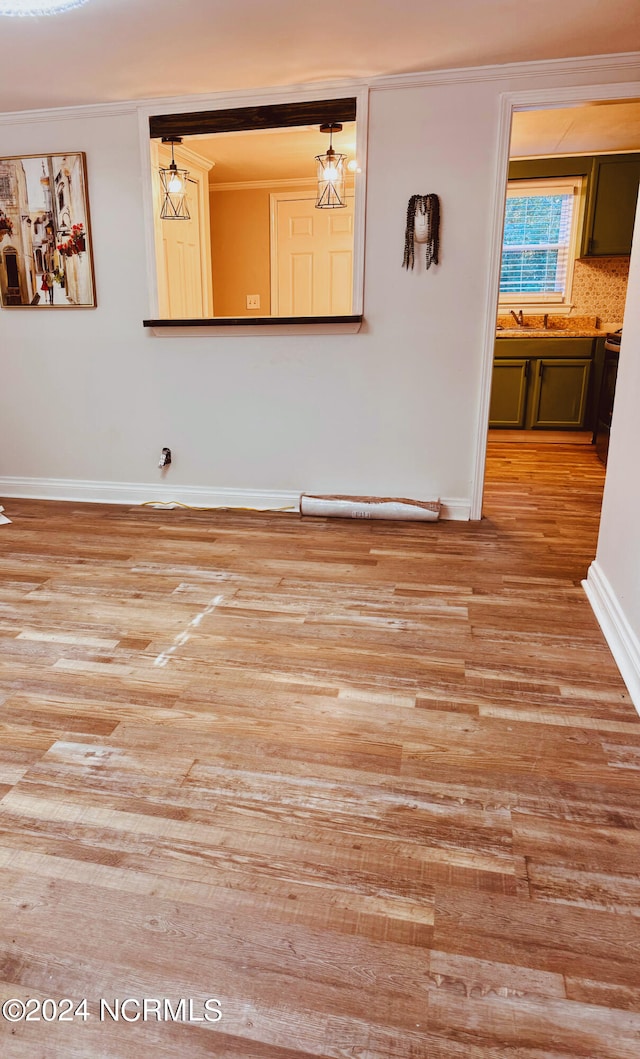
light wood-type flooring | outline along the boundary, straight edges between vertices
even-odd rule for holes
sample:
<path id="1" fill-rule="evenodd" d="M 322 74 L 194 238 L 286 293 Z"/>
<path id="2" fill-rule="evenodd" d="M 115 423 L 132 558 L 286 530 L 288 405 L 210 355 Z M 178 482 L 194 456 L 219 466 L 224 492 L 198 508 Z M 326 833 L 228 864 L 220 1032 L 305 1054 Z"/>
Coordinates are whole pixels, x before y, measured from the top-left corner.
<path id="1" fill-rule="evenodd" d="M 580 585 L 595 551 L 604 470 L 589 446 L 492 443 L 483 523 L 418 524 L 306 519 L 283 513 L 209 512 L 4 500 L 12 525 L 0 528 L 0 995 L 10 1017 L 29 1011 L 31 1020 L 0 1018 L 2 1059 L 170 1059 L 637 1059 L 640 1055 L 640 722 Z M 71 1021 L 59 1019 L 65 999 L 88 1002 Z M 100 1004 L 130 1000 L 118 1022 Z"/>

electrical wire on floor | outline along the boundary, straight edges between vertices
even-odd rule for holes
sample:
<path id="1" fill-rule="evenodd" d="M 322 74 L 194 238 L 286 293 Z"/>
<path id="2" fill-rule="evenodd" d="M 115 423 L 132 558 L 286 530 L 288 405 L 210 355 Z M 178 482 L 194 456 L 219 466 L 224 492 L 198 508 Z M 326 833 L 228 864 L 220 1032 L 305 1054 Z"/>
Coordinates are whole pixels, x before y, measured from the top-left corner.
<path id="1" fill-rule="evenodd" d="M 191 505 L 178 501 L 148 501 L 140 503 L 140 506 L 147 506 L 159 509 L 170 510 L 174 508 L 180 508 L 193 511 L 243 511 L 263 513 L 292 511 L 296 512 L 300 509 L 295 505 L 291 505 L 273 508 L 262 508 L 242 506 L 227 506 L 223 505 L 215 506 L 203 506 L 203 507 Z"/>

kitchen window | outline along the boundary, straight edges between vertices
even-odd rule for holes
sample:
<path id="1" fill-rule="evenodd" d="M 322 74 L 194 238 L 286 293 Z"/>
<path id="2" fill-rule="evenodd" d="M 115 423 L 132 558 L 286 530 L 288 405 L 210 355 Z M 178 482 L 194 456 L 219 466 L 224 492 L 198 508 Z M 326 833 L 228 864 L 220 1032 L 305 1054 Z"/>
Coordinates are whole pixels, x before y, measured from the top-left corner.
<path id="1" fill-rule="evenodd" d="M 574 264 L 580 243 L 580 234 L 584 213 L 584 188 L 581 176 L 549 180 L 511 181 L 508 185 L 505 214 L 500 282 L 500 303 L 504 305 L 529 305 L 539 308 L 546 305 L 556 310 L 563 305 L 569 308 Z"/>

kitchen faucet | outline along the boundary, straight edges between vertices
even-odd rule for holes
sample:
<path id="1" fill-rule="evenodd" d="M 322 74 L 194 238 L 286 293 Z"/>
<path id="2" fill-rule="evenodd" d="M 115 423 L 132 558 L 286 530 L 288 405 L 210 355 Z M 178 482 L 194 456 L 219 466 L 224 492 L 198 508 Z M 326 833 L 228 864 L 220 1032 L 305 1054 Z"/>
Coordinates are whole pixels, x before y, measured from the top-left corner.
<path id="1" fill-rule="evenodd" d="M 518 327 L 524 327 L 524 321 L 523 312 L 521 308 L 517 313 L 513 310 L 510 311 L 510 314 L 514 319 Z"/>

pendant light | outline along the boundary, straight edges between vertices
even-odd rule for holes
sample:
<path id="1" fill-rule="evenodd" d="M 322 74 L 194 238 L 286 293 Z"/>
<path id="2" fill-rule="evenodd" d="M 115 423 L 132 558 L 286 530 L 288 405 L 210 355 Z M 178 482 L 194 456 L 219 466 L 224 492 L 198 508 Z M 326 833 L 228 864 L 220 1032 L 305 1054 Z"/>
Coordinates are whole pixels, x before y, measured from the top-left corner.
<path id="1" fill-rule="evenodd" d="M 342 123 L 333 123 L 320 126 L 320 131 L 330 135 L 330 143 L 327 152 L 323 155 L 316 156 L 317 170 L 317 193 L 316 208 L 337 208 L 346 207 L 345 180 L 345 169 L 346 155 L 336 152 L 332 145 L 332 137 L 334 132 L 340 132 L 342 128 Z"/>
<path id="2" fill-rule="evenodd" d="M 159 171 L 163 195 L 163 199 L 160 216 L 164 220 L 190 220 L 190 215 L 187 203 L 187 182 L 189 174 L 186 169 L 179 169 L 174 158 L 174 145 L 182 143 L 182 137 L 162 137 L 162 143 L 171 144 L 171 162 L 168 168 L 160 167 Z"/>

